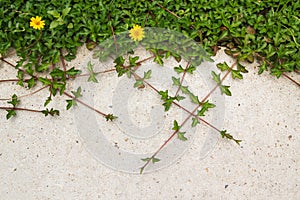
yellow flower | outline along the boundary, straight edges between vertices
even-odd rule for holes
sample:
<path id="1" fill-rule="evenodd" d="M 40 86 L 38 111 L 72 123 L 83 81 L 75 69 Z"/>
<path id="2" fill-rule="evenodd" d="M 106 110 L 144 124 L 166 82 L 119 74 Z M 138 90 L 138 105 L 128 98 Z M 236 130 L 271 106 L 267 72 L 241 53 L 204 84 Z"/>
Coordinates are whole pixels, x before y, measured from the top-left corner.
<path id="1" fill-rule="evenodd" d="M 145 37 L 144 33 L 144 29 L 140 26 L 138 25 L 134 25 L 132 29 L 128 32 L 130 32 L 130 35 L 128 36 L 130 36 L 132 40 L 136 41 L 140 41 Z"/>
<path id="2" fill-rule="evenodd" d="M 35 17 L 37 18 L 32 17 L 30 22 L 30 26 L 31 26 L 35 29 L 39 29 L 37 30 L 43 29 L 45 24 L 44 21 L 41 20 L 42 18 L 38 16 Z"/>

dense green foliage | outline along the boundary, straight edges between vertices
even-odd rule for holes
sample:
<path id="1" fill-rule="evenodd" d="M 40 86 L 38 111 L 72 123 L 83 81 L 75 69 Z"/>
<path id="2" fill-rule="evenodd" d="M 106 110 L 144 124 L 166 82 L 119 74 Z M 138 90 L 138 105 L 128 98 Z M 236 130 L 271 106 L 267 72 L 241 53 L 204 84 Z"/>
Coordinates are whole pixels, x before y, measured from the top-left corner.
<path id="1" fill-rule="evenodd" d="M 288 72 L 300 69 L 300 20 L 299 16 L 300 2 L 291 0 L 241 0 L 237 1 L 231 0 L 217 0 L 213 1 L 199 0 L 184 1 L 180 0 L 104 0 L 100 1 L 84 0 L 41 1 L 27 0 L 0 0 L 0 53 L 4 56 L 9 48 L 15 48 L 21 59 L 17 67 L 23 66 L 30 74 L 39 71 L 47 70 L 52 63 L 58 62 L 62 52 L 66 51 L 65 59 L 70 60 L 75 58 L 77 48 L 87 42 L 88 47 L 93 47 L 95 43 L 99 43 L 115 34 L 129 30 L 135 23 L 145 27 L 159 27 L 179 31 L 199 42 L 209 54 L 214 54 L 220 45 L 227 48 L 226 52 L 240 60 L 251 62 L 256 58 L 261 59 L 260 73 L 271 68 L 271 73 L 279 77 L 284 72 Z M 41 16 L 46 24 L 42 32 L 29 27 L 30 17 Z M 25 61 L 29 61 L 26 65 L 22 65 Z"/>

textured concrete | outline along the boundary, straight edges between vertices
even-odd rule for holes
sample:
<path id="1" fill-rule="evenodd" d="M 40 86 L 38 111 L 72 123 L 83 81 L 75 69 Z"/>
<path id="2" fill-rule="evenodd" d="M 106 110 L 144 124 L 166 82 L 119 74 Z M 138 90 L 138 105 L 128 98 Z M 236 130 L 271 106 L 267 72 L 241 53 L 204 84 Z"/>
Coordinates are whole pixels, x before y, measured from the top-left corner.
<path id="1" fill-rule="evenodd" d="M 196 136 L 183 155 L 173 164 L 157 171 L 141 175 L 120 172 L 105 166 L 95 159 L 87 149 L 79 135 L 74 116 L 74 110 L 65 111 L 65 97 L 57 97 L 51 106 L 61 109 L 61 116 L 52 118 L 35 113 L 17 112 L 18 116 L 10 120 L 5 119 L 6 112 L 0 109 L 0 199 L 300 199 L 300 124 L 300 91 L 298 87 L 285 78 L 277 79 L 267 74 L 258 75 L 254 64 L 248 66 L 249 73 L 244 76 L 244 80 L 232 80 L 229 76 L 224 83 L 231 86 L 232 97 L 225 97 L 225 112 L 224 127 L 237 138 L 244 140 L 240 147 L 227 140 L 220 139 L 212 152 L 203 159 L 199 158 L 201 135 Z M 40 109 L 48 94 L 46 90 L 27 98 L 23 98 L 20 106 Z M 0 99 L 10 97 L 14 92 L 19 96 L 30 92 L 11 83 L 0 83 Z M 15 78 L 15 71 L 6 64 L 0 63 L 0 79 Z M 217 62 L 227 61 L 230 63 L 234 62 L 221 52 L 215 58 Z M 74 62 L 81 63 L 80 59 L 89 52 L 81 47 L 78 59 Z M 0 101 L 0 106 L 4 106 L 6 101 Z M 293 77 L 299 81 L 299 75 Z M 13 63 L 15 58 L 9 58 Z M 202 126 L 204 130 L 209 128 Z"/>

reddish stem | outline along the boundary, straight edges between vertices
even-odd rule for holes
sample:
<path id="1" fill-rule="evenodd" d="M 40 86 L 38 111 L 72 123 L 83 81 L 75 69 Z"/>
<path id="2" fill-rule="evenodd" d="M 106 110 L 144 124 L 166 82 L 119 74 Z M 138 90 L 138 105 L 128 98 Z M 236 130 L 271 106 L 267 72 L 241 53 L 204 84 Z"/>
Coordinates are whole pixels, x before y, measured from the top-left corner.
<path id="1" fill-rule="evenodd" d="M 36 110 L 24 108 L 14 107 L 0 107 L 0 109 L 9 110 L 17 110 L 24 111 L 35 112 L 39 112 L 39 113 L 43 111 L 39 110 Z"/>
<path id="2" fill-rule="evenodd" d="M 108 116 L 104 113 L 100 111 L 89 105 L 78 99 L 66 92 L 64 92 L 65 95 L 71 98 L 77 102 L 96 112 L 101 115 L 105 117 L 106 117 Z"/>

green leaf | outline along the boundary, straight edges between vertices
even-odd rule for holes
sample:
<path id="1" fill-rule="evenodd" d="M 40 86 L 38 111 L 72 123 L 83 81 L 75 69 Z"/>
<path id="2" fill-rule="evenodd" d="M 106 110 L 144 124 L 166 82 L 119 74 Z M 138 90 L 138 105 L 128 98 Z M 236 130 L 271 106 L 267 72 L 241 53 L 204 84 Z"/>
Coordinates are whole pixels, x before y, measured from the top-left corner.
<path id="1" fill-rule="evenodd" d="M 193 73 L 196 69 L 196 67 L 192 65 L 190 65 L 187 69 L 186 71 L 191 74 L 193 74 Z"/>
<path id="2" fill-rule="evenodd" d="M 214 81 L 218 84 L 220 84 L 221 83 L 220 74 L 216 74 L 213 70 L 211 73 L 211 74 L 213 78 Z"/>
<path id="3" fill-rule="evenodd" d="M 125 60 L 122 56 L 117 57 L 114 61 L 114 62 L 116 65 L 120 65 L 120 66 L 124 64 Z"/>
<path id="4" fill-rule="evenodd" d="M 163 64 L 162 56 L 158 55 L 156 55 L 154 59 L 154 63 L 155 62 L 162 66 Z"/>
<path id="5" fill-rule="evenodd" d="M 188 139 L 184 136 L 186 132 L 179 132 L 177 133 L 178 139 L 179 139 L 183 141 L 186 141 Z"/>
<path id="6" fill-rule="evenodd" d="M 147 162 L 151 160 L 151 158 L 149 157 L 145 158 L 140 159 L 143 160 L 141 161 Z"/>
<path id="7" fill-rule="evenodd" d="M 183 96 L 178 95 L 174 98 L 178 101 L 180 101 L 184 99 L 186 98 Z"/>
<path id="8" fill-rule="evenodd" d="M 72 29 L 74 27 L 73 24 L 74 23 L 69 23 L 67 27 L 68 29 Z"/>
<path id="9" fill-rule="evenodd" d="M 153 161 L 152 162 L 153 164 L 160 161 L 160 159 L 153 157 L 149 157 L 145 158 L 140 159 L 145 162 Z"/>
<path id="10" fill-rule="evenodd" d="M 165 111 L 169 111 L 170 108 L 173 102 L 173 100 L 171 99 L 169 99 L 164 102 L 166 103 L 163 103 L 164 108 L 165 106 Z"/>
<path id="11" fill-rule="evenodd" d="M 239 79 L 243 79 L 243 75 L 241 74 L 239 70 L 232 70 L 231 73 L 233 79 L 238 78 Z"/>
<path id="12" fill-rule="evenodd" d="M 60 23 L 59 22 L 55 20 L 56 21 L 52 21 L 50 24 L 50 29 L 53 29 L 60 25 Z"/>
<path id="13" fill-rule="evenodd" d="M 36 82 L 35 83 L 35 78 L 32 77 L 32 78 L 26 81 L 28 85 L 28 87 L 29 89 L 35 86 Z"/>
<path id="14" fill-rule="evenodd" d="M 18 103 L 19 105 L 20 101 L 19 99 L 18 101 L 18 98 L 16 94 L 13 94 L 12 99 L 13 100 L 6 102 L 9 104 L 13 105 L 13 107 L 16 107 Z"/>
<path id="15" fill-rule="evenodd" d="M 73 66 L 72 68 L 66 71 L 66 74 L 70 76 L 75 76 L 80 74 L 82 72 L 80 70 L 76 70 Z"/>
<path id="16" fill-rule="evenodd" d="M 130 66 L 137 66 L 136 60 L 137 62 L 139 58 L 138 56 L 133 57 L 129 56 L 129 60 Z M 122 62 L 122 64 L 123 64 L 123 63 Z"/>
<path id="17" fill-rule="evenodd" d="M 67 104 L 66 109 L 68 110 L 73 106 L 75 106 L 74 102 L 75 104 L 75 101 L 73 100 L 66 100 Z"/>
<path id="18" fill-rule="evenodd" d="M 76 98 L 82 97 L 81 91 L 82 91 L 81 87 L 79 87 L 78 86 L 77 91 L 71 91 L 71 92 L 74 96 Z"/>
<path id="19" fill-rule="evenodd" d="M 174 119 L 173 126 L 172 130 L 179 131 L 180 127 L 178 124 L 179 123 L 175 120 Z"/>
<path id="20" fill-rule="evenodd" d="M 45 107 L 50 103 L 52 99 L 51 100 L 51 96 L 49 96 L 46 101 L 45 100 L 44 107 Z"/>
<path id="21" fill-rule="evenodd" d="M 221 70 L 222 72 L 225 71 L 229 70 L 230 68 L 226 62 L 222 63 L 218 63 L 217 65 L 217 68 Z"/>
<path id="22" fill-rule="evenodd" d="M 150 79 L 151 77 L 152 71 L 150 70 L 146 71 L 148 72 L 144 72 L 144 79 Z"/>
<path id="23" fill-rule="evenodd" d="M 51 80 L 50 80 L 47 78 L 38 77 L 38 80 L 44 85 L 51 85 L 52 84 Z"/>
<path id="24" fill-rule="evenodd" d="M 89 61 L 87 65 L 87 68 L 90 74 L 89 79 L 88 77 L 88 82 L 93 81 L 91 82 L 98 83 L 98 79 L 97 81 L 96 76 L 97 75 L 94 71 L 93 68 L 93 64 L 92 66 L 91 61 Z"/>
<path id="25" fill-rule="evenodd" d="M 8 112 L 6 116 L 6 118 L 7 120 L 11 118 L 12 117 L 16 116 L 16 114 L 15 110 L 5 110 Z"/>
<path id="26" fill-rule="evenodd" d="M 51 77 L 54 78 L 59 78 L 64 79 L 65 72 L 62 70 L 58 68 L 54 68 L 50 73 Z"/>
<path id="27" fill-rule="evenodd" d="M 144 86 L 143 85 L 143 79 L 138 79 L 140 80 L 136 80 L 135 84 L 134 82 L 134 87 L 137 88 Z"/>
<path id="28" fill-rule="evenodd" d="M 200 104 L 200 102 L 198 98 L 198 96 L 196 96 L 190 92 L 189 95 L 190 98 L 192 102 L 196 104 Z"/>
<path id="29" fill-rule="evenodd" d="M 50 111 L 48 108 L 44 110 L 42 110 L 42 112 L 45 116 L 45 117 L 49 115 L 53 116 L 57 115 L 58 117 L 60 113 L 59 114 L 59 110 L 54 110 L 52 107 Z"/>
<path id="30" fill-rule="evenodd" d="M 240 72 L 244 73 L 248 73 L 248 70 L 246 70 L 245 66 L 244 66 L 239 63 L 238 62 L 237 68 Z"/>
<path id="31" fill-rule="evenodd" d="M 180 78 L 176 78 L 172 76 L 173 85 L 178 86 L 180 86 Z"/>
<path id="32" fill-rule="evenodd" d="M 192 118 L 192 127 L 194 127 L 198 124 L 200 123 L 198 119 L 196 118 Z"/>
<path id="33" fill-rule="evenodd" d="M 200 116 L 205 116 L 205 112 L 209 110 L 208 109 L 216 107 L 215 106 L 215 104 L 209 103 L 209 100 L 208 100 L 202 104 L 201 110 L 198 111 L 197 115 Z"/>
<path id="34" fill-rule="evenodd" d="M 174 67 L 174 69 L 178 74 L 184 72 L 184 70 L 180 64 L 178 67 Z"/>
<path id="35" fill-rule="evenodd" d="M 65 18 L 63 17 L 67 16 L 71 9 L 70 7 L 63 9 L 62 12 L 62 17 Z"/>
<path id="36" fill-rule="evenodd" d="M 238 140 L 234 138 L 231 134 L 227 133 L 227 130 L 223 130 L 221 131 L 220 132 L 220 133 L 222 137 L 222 138 L 226 138 L 230 140 L 233 140 L 235 142 L 239 145 L 241 144 L 239 143 L 243 141 L 242 140 Z"/>
<path id="37" fill-rule="evenodd" d="M 51 11 L 47 11 L 47 13 L 51 15 L 56 18 L 57 18 L 61 17 L 59 13 L 57 11 L 53 10 Z"/>
<path id="38" fill-rule="evenodd" d="M 263 73 L 263 72 L 269 70 L 267 68 L 267 64 L 264 60 L 263 62 L 259 67 L 258 65 L 259 70 L 258 73 L 259 75 Z"/>
<path id="39" fill-rule="evenodd" d="M 271 70 L 271 74 L 277 76 L 275 77 L 279 78 L 283 72 L 279 69 L 275 68 L 274 68 L 272 69 Z"/>
<path id="40" fill-rule="evenodd" d="M 113 114 L 108 114 L 105 116 L 107 122 L 108 121 L 112 121 L 118 118 L 116 117 L 118 116 L 114 116 Z"/>
<path id="41" fill-rule="evenodd" d="M 185 94 L 189 94 L 191 92 L 188 90 L 188 86 L 180 86 L 180 90 Z"/>
<path id="42" fill-rule="evenodd" d="M 152 159 L 152 163 L 155 163 L 160 161 L 160 159 L 153 157 Z"/>
<path id="43" fill-rule="evenodd" d="M 165 101 L 166 100 L 168 99 L 168 90 L 164 91 L 161 91 L 157 92 L 161 95 L 161 99 Z"/>
<path id="44" fill-rule="evenodd" d="M 227 95 L 227 96 L 231 96 L 231 94 L 230 89 L 229 91 L 230 86 L 220 85 L 221 92 L 223 95 L 223 93 Z"/>

